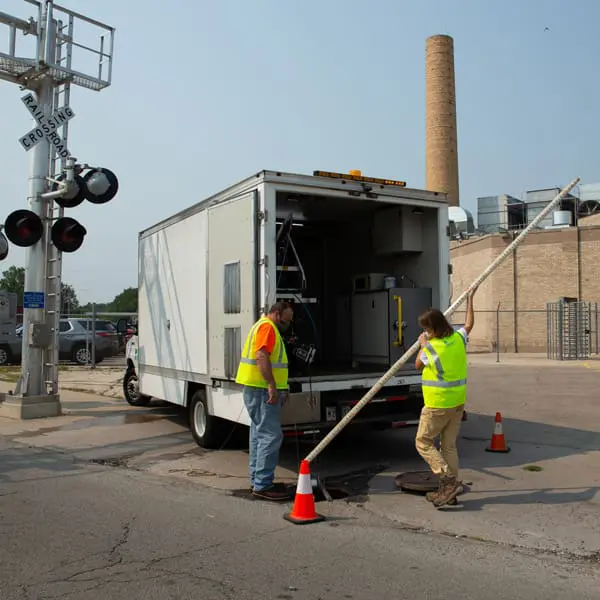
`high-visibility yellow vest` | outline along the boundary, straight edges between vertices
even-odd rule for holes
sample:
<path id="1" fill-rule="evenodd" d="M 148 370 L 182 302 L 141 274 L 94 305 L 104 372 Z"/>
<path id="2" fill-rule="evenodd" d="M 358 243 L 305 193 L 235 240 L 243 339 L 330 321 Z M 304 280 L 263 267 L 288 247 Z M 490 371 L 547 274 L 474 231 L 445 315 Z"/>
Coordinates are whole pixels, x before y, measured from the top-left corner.
<path id="1" fill-rule="evenodd" d="M 263 317 L 256 322 L 249 332 L 245 342 L 236 378 L 236 383 L 247 386 L 268 389 L 268 384 L 261 374 L 256 359 L 253 343 L 254 337 L 259 326 L 266 322 L 274 328 L 276 338 L 276 342 L 270 357 L 271 367 L 277 390 L 288 390 L 288 358 L 283 340 L 276 325 L 267 317 Z"/>
<path id="2" fill-rule="evenodd" d="M 466 343 L 463 337 L 457 331 L 450 336 L 442 339 L 436 338 L 430 340 L 422 350 L 427 357 L 428 363 L 424 368 L 422 374 L 422 387 L 425 406 L 431 408 L 453 408 L 465 404 L 466 400 L 467 364 Z"/>

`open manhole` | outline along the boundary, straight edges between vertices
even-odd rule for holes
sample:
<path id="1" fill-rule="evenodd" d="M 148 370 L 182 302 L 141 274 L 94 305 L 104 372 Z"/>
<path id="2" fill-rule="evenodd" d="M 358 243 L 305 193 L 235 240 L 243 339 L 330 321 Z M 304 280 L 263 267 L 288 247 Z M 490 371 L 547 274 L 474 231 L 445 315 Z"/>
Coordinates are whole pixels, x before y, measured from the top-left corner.
<path id="1" fill-rule="evenodd" d="M 349 472 L 342 474 L 325 477 L 320 477 L 316 474 L 312 474 L 311 479 L 314 499 L 316 503 L 327 501 L 340 500 L 351 498 L 354 499 L 363 498 L 368 495 L 370 490 L 369 485 L 370 480 L 376 475 L 386 469 L 387 465 L 377 465 L 370 467 Z M 252 494 L 249 488 L 234 490 L 230 492 L 232 496 L 248 499 L 256 499 Z M 290 501 L 293 501 L 296 490 L 296 484 L 285 485 L 286 490 L 290 496 Z"/>
<path id="2" fill-rule="evenodd" d="M 337 475 L 333 475 L 320 479 L 313 475 L 313 490 L 316 488 L 315 497 L 316 502 L 340 499 L 352 499 L 357 500 L 360 498 L 364 499 L 370 492 L 370 481 L 377 475 L 386 469 L 388 465 L 379 464 L 363 468 Z M 314 484 L 314 480 L 317 480 L 317 485 Z"/>

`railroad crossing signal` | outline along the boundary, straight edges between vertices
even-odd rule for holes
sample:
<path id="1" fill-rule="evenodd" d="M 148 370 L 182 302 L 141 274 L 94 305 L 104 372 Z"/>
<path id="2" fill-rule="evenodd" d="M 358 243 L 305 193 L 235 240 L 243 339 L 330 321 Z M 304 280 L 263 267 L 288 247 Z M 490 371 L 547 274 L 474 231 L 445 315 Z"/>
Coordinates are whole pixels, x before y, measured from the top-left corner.
<path id="1" fill-rule="evenodd" d="M 74 179 L 70 184 L 69 189 L 65 191 L 62 197 L 56 198 L 54 200 L 58 205 L 64 208 L 74 208 L 83 202 L 86 198 L 86 187 L 82 177 L 78 175 L 74 175 Z M 56 177 L 57 181 L 65 181 L 67 175 L 63 173 Z M 53 190 L 58 191 L 58 185 L 54 183 Z"/>
<path id="2" fill-rule="evenodd" d="M 73 252 L 80 248 L 87 232 L 85 228 L 77 221 L 69 217 L 64 217 L 57 220 L 54 224 L 51 231 L 51 239 L 56 248 L 67 253 Z"/>
<path id="3" fill-rule="evenodd" d="M 112 200 L 118 191 L 118 179 L 112 171 L 102 168 L 92 168 L 80 165 L 75 167 L 76 172 L 87 170 L 85 176 L 75 175 L 63 192 L 61 197 L 54 197 L 55 203 L 64 208 L 72 208 L 78 206 L 86 199 L 94 204 L 103 204 Z M 4 227 L 8 240 L 18 246 L 23 247 L 31 247 L 41 240 L 43 232 L 43 223 L 41 217 L 29 210 L 21 209 L 13 212 L 6 219 Z M 53 224 L 50 233 L 50 238 L 55 247 L 60 251 L 70 253 L 79 249 L 82 245 L 87 232 L 86 228 L 80 223 L 71 217 L 60 217 Z M 62 173 L 55 181 L 66 182 L 66 173 Z M 58 183 L 54 183 L 52 193 L 56 193 L 58 189 Z M 6 253 L 4 257 L 8 254 L 8 244 L 5 237 L 6 247 Z M 2 243 L 0 238 L 0 258 L 2 255 Z"/>
<path id="4" fill-rule="evenodd" d="M 19 247 L 29 247 L 34 245 L 41 239 L 43 232 L 43 225 L 39 216 L 30 210 L 22 209 L 12 212 L 6 219 L 4 227 L 8 240 Z"/>
<path id="5" fill-rule="evenodd" d="M 29 247 L 39 242 L 43 232 L 43 226 L 41 218 L 32 211 L 23 209 L 15 211 L 8 216 L 4 226 L 8 240 L 19 247 Z M 73 252 L 81 247 L 87 231 L 78 221 L 69 217 L 61 217 L 51 227 L 51 239 L 56 248 L 63 252 Z"/>
<path id="6" fill-rule="evenodd" d="M 37 122 L 38 126 L 34 128 L 18 140 L 26 151 L 28 151 L 35 147 L 45 137 L 55 149 L 59 157 L 64 159 L 68 158 L 71 154 L 66 145 L 56 131 L 76 115 L 74 111 L 68 106 L 59 107 L 54 113 L 48 117 L 45 116 L 33 94 L 30 93 L 21 98 L 27 109 Z"/>
<path id="7" fill-rule="evenodd" d="M 109 201 L 115 196 L 118 191 L 118 180 L 114 173 L 107 169 L 99 168 L 90 170 L 82 179 L 87 189 L 86 193 L 86 197 L 88 201 L 94 204 L 103 204 Z"/>

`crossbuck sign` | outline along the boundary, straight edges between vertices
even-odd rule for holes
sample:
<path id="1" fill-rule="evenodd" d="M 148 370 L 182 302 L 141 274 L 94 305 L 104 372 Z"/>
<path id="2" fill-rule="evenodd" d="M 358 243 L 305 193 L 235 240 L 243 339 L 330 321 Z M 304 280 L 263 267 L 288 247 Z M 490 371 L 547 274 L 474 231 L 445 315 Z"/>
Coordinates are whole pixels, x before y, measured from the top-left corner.
<path id="1" fill-rule="evenodd" d="M 76 115 L 68 105 L 57 109 L 51 116 L 45 117 L 38 103 L 33 94 L 28 94 L 21 98 L 27 109 L 36 121 L 38 125 L 18 140 L 26 151 L 28 151 L 38 144 L 42 139 L 46 138 L 54 147 L 59 157 L 64 159 L 70 156 L 70 152 L 65 144 L 56 131 Z"/>

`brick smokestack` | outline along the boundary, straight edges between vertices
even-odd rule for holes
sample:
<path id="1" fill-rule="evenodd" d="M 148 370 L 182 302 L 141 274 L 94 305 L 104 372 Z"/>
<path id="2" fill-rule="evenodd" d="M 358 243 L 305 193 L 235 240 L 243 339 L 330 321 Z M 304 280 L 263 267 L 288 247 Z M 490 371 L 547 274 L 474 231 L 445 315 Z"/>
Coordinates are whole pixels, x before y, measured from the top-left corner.
<path id="1" fill-rule="evenodd" d="M 456 105 L 453 38 L 446 35 L 433 35 L 426 40 L 426 190 L 446 193 L 449 205 L 459 206 L 459 188 L 457 142 Z"/>

